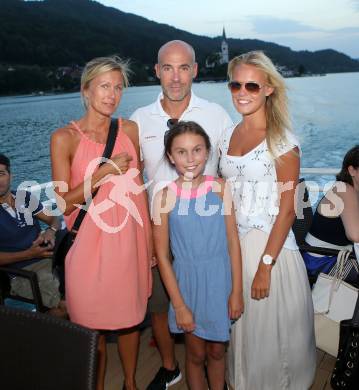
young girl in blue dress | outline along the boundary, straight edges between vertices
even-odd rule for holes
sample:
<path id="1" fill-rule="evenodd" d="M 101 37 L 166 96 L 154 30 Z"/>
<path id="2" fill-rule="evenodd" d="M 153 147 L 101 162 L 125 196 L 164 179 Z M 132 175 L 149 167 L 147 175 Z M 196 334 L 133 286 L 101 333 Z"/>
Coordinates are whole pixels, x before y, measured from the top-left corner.
<path id="1" fill-rule="evenodd" d="M 223 179 L 202 175 L 211 147 L 209 137 L 199 125 L 193 122 L 177 122 L 165 137 L 165 149 L 166 157 L 175 167 L 179 176 L 177 180 L 171 183 L 156 194 L 154 206 L 154 239 L 157 259 L 162 279 L 170 297 L 169 326 L 172 333 L 185 333 L 187 387 L 195 389 L 207 389 L 204 368 L 207 364 L 209 385 L 212 390 L 223 390 L 225 379 L 225 344 L 228 340 L 231 321 L 239 318 L 243 311 L 241 254 L 234 212 L 229 187 L 227 190 Z M 174 259 L 171 263 L 171 253 Z"/>

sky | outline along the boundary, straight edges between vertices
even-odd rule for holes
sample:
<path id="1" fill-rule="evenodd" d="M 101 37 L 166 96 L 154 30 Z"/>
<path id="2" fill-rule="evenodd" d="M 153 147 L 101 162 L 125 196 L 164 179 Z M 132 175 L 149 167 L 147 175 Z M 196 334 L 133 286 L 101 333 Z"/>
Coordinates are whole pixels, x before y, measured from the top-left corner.
<path id="1" fill-rule="evenodd" d="M 256 39 L 277 43 L 281 45 L 288 46 L 294 50 L 308 50 L 312 51 L 331 48 L 346 54 L 353 58 L 359 58 L 359 0 L 254 0 L 250 1 L 236 0 L 96 0 L 103 4 L 120 9 L 122 11 L 139 15 L 160 23 L 164 23 L 195 34 L 213 37 L 221 34 L 224 25 L 227 38 Z"/>

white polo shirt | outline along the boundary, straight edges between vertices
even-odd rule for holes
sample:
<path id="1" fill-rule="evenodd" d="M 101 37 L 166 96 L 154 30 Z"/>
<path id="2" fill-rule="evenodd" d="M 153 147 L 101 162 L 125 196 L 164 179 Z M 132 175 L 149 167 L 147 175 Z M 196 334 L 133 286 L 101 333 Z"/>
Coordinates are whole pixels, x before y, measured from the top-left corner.
<path id="1" fill-rule="evenodd" d="M 164 134 L 168 129 L 167 122 L 170 117 L 163 109 L 161 102 L 163 96 L 162 91 L 155 102 L 147 106 L 137 109 L 130 118 L 137 123 L 139 130 L 139 139 L 141 154 L 141 158 L 144 162 L 145 171 L 145 175 L 150 184 L 148 188 L 150 204 L 152 204 L 153 195 L 158 191 L 166 186 L 168 183 L 177 179 L 178 175 L 175 169 L 167 160 L 164 155 Z M 219 151 L 218 147 L 220 138 L 225 129 L 233 125 L 233 123 L 227 112 L 219 105 L 200 98 L 191 91 L 191 98 L 188 106 L 179 119 L 186 121 L 193 121 L 197 123 L 206 131 L 210 138 L 211 144 L 211 153 L 206 165 L 205 174 L 217 176 L 218 167 Z"/>

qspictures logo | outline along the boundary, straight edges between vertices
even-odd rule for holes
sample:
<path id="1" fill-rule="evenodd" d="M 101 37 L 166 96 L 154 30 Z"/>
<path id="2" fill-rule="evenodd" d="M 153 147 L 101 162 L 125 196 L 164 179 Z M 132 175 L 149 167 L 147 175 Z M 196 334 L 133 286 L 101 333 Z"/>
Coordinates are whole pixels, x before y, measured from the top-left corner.
<path id="1" fill-rule="evenodd" d="M 97 227 L 107 233 L 114 234 L 120 232 L 127 224 L 130 217 L 143 228 L 143 219 L 135 198 L 142 194 L 147 198 L 146 190 L 151 186 L 154 193 L 159 192 L 167 185 L 168 181 L 143 183 L 139 179 L 141 172 L 135 168 L 131 168 L 124 174 L 112 160 L 101 157 L 91 161 L 86 170 L 84 184 L 84 197 L 87 201 L 82 204 L 74 204 L 76 209 L 86 208 L 90 217 Z M 224 186 L 224 193 L 228 195 L 223 198 L 223 205 L 220 211 L 223 215 L 232 212 L 232 206 L 238 215 L 252 217 L 268 211 L 274 219 L 279 212 L 280 197 L 287 191 L 294 189 L 294 182 L 281 183 L 251 182 L 240 182 L 234 177 L 226 180 Z M 34 182 L 23 182 L 18 188 L 16 198 L 16 209 L 25 215 L 27 224 L 32 224 L 32 213 L 38 209 L 43 189 L 48 201 L 54 197 L 53 189 L 42 186 Z M 300 183 L 295 187 L 294 206 L 298 220 L 303 218 L 303 209 L 318 201 L 320 194 L 319 184 L 315 182 L 306 182 L 314 194 L 310 200 L 302 201 L 305 188 L 305 183 Z M 112 165 L 118 173 L 106 176 L 96 183 L 94 190 L 98 189 L 98 193 L 94 198 L 91 186 L 92 178 L 101 161 Z M 205 196 L 200 196 L 194 200 L 196 203 L 194 209 L 196 213 L 202 217 L 208 217 L 219 211 L 218 207 L 207 202 Z M 155 200 L 151 206 L 153 223 L 158 223 L 160 214 L 171 211 L 176 201 L 176 197 L 169 203 L 156 202 L 156 195 Z M 59 216 L 66 207 L 65 199 L 56 194 L 56 207 L 43 209 L 46 215 L 53 216 Z M 344 207 L 343 200 L 335 193 L 328 208 L 331 215 L 340 215 Z M 179 196 L 180 205 L 178 209 L 181 215 L 188 215 L 189 209 L 189 200 Z M 69 191 L 68 184 L 62 181 L 52 183 L 62 194 Z M 120 218 L 109 218 L 112 208 L 118 208 L 122 211 L 114 214 L 120 215 Z M 324 184 L 323 192 L 327 192 L 332 187 L 334 180 Z M 337 192 L 344 192 L 346 188 L 344 183 L 337 183 Z M 186 192 L 191 191 L 192 182 L 188 181 L 183 187 Z M 221 189 L 215 181 L 211 191 L 219 193 Z M 29 198 L 28 202 L 24 202 L 26 192 Z M 202 185 L 207 185 L 205 181 Z"/>

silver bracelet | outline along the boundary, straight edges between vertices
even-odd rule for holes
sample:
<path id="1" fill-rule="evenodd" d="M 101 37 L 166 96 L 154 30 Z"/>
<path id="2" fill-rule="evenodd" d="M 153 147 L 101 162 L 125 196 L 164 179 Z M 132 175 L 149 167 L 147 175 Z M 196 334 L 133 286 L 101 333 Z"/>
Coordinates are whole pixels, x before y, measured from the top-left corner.
<path id="1" fill-rule="evenodd" d="M 58 230 L 59 229 L 57 229 L 53 226 L 49 226 L 45 229 L 47 230 L 50 229 L 56 233 Z"/>

